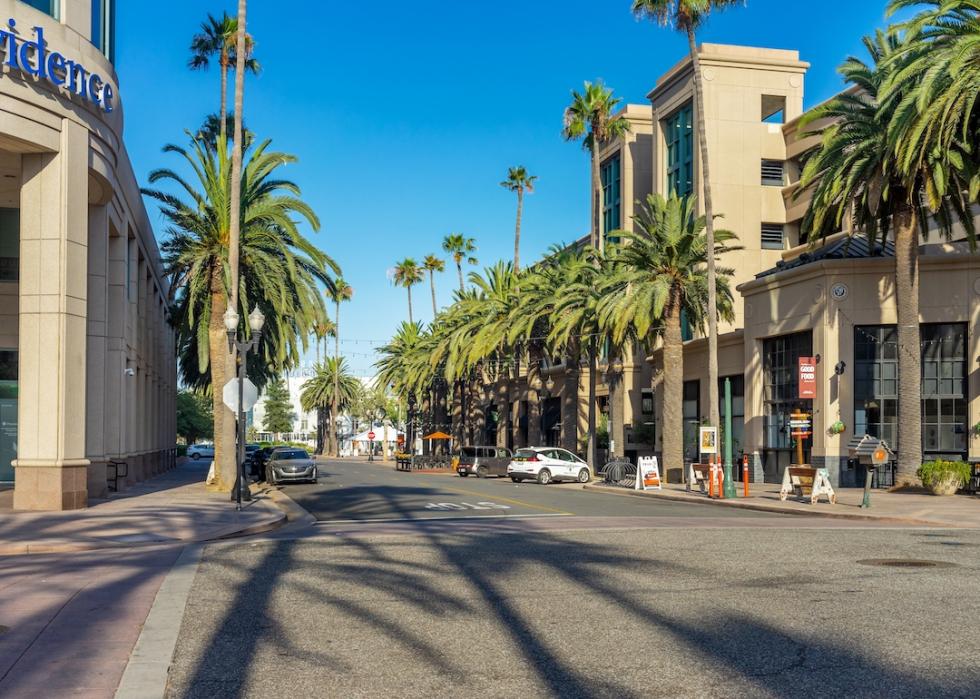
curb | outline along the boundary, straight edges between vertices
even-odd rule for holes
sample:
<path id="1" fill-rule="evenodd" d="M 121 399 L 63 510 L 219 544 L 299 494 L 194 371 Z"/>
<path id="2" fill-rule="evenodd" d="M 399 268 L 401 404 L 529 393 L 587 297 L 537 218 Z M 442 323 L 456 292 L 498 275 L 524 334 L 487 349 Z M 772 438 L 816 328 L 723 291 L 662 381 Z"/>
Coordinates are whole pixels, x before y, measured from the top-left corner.
<path id="1" fill-rule="evenodd" d="M 271 489 L 263 491 L 283 513 L 286 521 L 290 523 L 297 523 L 309 525 L 313 525 L 317 522 L 316 518 L 308 511 L 297 503 L 285 493 L 278 489 Z"/>
<path id="2" fill-rule="evenodd" d="M 696 503 L 807 517 L 812 516 L 846 520 L 895 524 L 905 524 L 956 529 L 969 527 L 941 521 L 858 513 L 834 512 L 816 509 L 808 511 L 754 502 L 745 502 L 737 499 L 733 500 L 700 498 L 674 493 L 658 491 L 639 491 L 615 488 L 608 486 L 586 484 L 582 489 L 615 495 L 668 500 L 676 502 Z"/>

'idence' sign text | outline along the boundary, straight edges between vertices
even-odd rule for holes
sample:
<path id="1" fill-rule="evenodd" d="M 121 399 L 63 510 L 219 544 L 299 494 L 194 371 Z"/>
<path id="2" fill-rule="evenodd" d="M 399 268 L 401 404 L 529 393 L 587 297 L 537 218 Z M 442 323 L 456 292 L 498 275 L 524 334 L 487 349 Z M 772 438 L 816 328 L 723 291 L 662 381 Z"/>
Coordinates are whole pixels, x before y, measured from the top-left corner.
<path id="1" fill-rule="evenodd" d="M 113 110 L 112 101 L 115 95 L 112 86 L 104 81 L 98 74 L 90 72 L 81 65 L 57 52 L 49 52 L 45 44 L 42 27 L 33 26 L 34 38 L 28 41 L 22 40 L 16 33 L 16 23 L 14 19 L 8 19 L 8 30 L 0 30 L 0 47 L 5 53 L 5 64 L 11 68 L 36 76 L 98 105 L 107 113 Z"/>

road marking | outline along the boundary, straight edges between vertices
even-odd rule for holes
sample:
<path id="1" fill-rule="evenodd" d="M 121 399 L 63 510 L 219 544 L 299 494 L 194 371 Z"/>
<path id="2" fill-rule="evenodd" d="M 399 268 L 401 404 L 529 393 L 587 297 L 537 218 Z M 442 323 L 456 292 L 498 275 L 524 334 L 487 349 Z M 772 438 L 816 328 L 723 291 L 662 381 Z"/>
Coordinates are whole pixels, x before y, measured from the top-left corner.
<path id="1" fill-rule="evenodd" d="M 557 514 L 566 515 L 573 515 L 574 513 L 541 505 L 537 505 L 509 498 L 492 495 L 493 499 L 524 507 L 541 510 Z M 487 497 L 487 493 L 480 493 L 463 489 L 449 487 L 443 489 L 453 492 L 469 495 L 475 495 L 479 497 Z"/>
<path id="2" fill-rule="evenodd" d="M 509 519 L 540 518 L 568 516 L 572 513 L 536 513 L 534 514 L 492 515 L 464 515 L 445 517 L 434 517 L 430 516 L 411 518 L 385 518 L 363 519 L 345 519 L 317 521 L 316 525 L 347 524 L 380 523 L 431 521 L 446 521 L 470 519 Z"/>
<path id="3" fill-rule="evenodd" d="M 436 503 L 429 503 L 424 507 L 428 510 L 466 510 L 470 509 L 475 510 L 509 510 L 512 506 L 499 504 L 492 502 L 486 501 L 482 501 L 475 504 L 463 502 L 459 503 L 444 502 Z"/>

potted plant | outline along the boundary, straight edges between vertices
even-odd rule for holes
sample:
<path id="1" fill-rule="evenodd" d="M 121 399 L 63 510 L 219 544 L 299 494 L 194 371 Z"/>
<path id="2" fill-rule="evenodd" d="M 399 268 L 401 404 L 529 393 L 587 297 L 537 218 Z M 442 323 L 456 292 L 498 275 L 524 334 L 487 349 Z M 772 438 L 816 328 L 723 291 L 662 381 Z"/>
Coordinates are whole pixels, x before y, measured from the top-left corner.
<path id="1" fill-rule="evenodd" d="M 970 465 L 961 461 L 949 461 L 938 459 L 923 464 L 917 471 L 917 475 L 928 490 L 936 495 L 952 495 L 967 484 L 970 477 Z"/>

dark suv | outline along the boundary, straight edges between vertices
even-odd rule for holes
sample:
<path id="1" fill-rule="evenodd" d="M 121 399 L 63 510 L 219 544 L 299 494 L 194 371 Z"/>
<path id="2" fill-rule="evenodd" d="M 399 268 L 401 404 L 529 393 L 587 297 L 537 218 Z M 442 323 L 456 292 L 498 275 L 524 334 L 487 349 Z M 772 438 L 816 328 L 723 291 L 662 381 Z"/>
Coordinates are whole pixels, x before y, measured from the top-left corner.
<path id="1" fill-rule="evenodd" d="M 480 478 L 491 476 L 507 477 L 507 468 L 511 460 L 512 455 L 510 449 L 499 447 L 471 446 L 461 448 L 456 469 L 461 478 L 473 474 Z"/>

